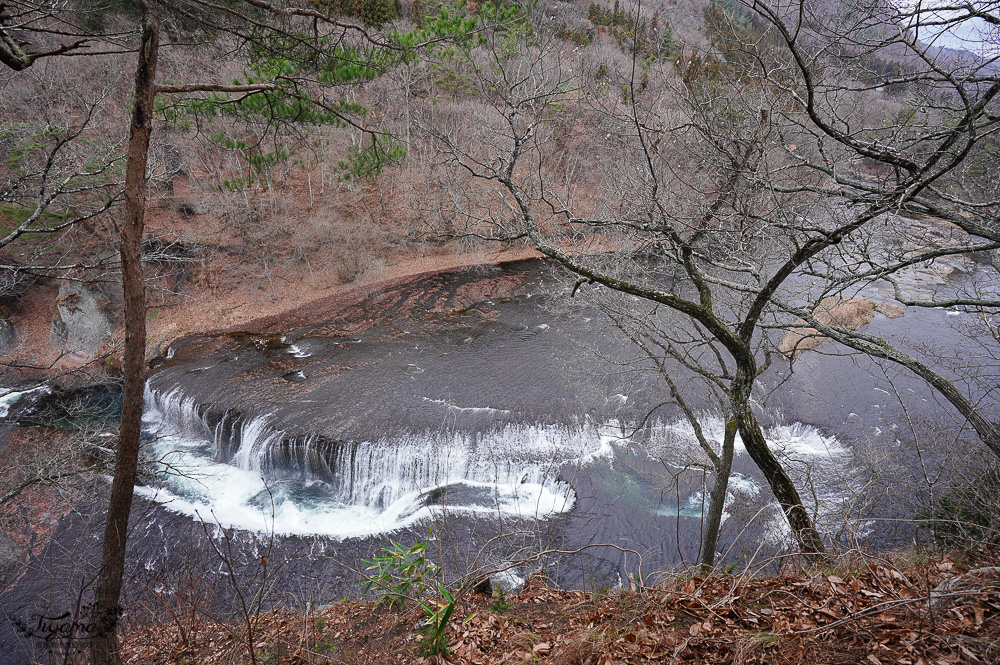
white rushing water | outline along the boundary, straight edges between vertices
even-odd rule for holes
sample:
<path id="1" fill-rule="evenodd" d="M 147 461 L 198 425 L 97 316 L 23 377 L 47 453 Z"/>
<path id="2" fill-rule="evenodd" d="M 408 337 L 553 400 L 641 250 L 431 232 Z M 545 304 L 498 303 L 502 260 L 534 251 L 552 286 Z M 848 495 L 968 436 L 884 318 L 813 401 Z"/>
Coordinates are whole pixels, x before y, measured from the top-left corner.
<path id="1" fill-rule="evenodd" d="M 579 426 L 510 424 L 482 434 L 451 431 L 412 433 L 370 441 L 336 443 L 314 437 L 294 438 L 272 425 L 267 414 L 245 420 L 225 418 L 211 428 L 193 399 L 176 389 L 166 393 L 147 391 L 144 425 L 154 439 L 150 448 L 164 471 L 164 485 L 138 489 L 172 510 L 227 527 L 289 535 L 323 535 L 337 538 L 362 537 L 394 531 L 440 514 L 444 509 L 472 515 L 545 519 L 571 510 L 577 501 L 571 486 L 559 479 L 561 469 L 582 467 L 601 459 L 614 466 L 616 452 L 634 444 L 619 423 L 599 424 L 588 422 Z M 808 424 L 792 423 L 765 428 L 765 437 L 801 489 L 810 509 L 819 517 L 841 517 L 851 481 L 851 450 Z M 652 426 L 645 448 L 647 455 L 677 469 L 694 468 L 705 461 L 689 423 L 684 419 Z M 784 518 L 760 479 L 733 469 L 725 514 L 728 518 L 732 507 L 754 504 L 765 509 L 756 518 L 766 520 L 769 539 L 778 542 L 790 538 Z M 672 507 L 650 506 L 651 512 L 670 517 L 701 518 L 705 511 L 703 491 L 695 490 Z M 705 414 L 701 418 L 704 435 L 717 450 L 722 446 L 723 419 Z M 744 447 L 737 436 L 736 458 L 746 460 Z"/>
<path id="2" fill-rule="evenodd" d="M 51 390 L 46 386 L 40 386 L 35 388 L 23 391 L 19 391 L 15 389 L 0 387 L 0 419 L 8 417 L 10 407 L 23 396 L 27 395 L 48 393 Z"/>
<path id="3" fill-rule="evenodd" d="M 139 490 L 173 510 L 224 526 L 286 534 L 358 537 L 391 531 L 422 520 L 443 509 L 477 514 L 545 518 L 572 509 L 576 497 L 568 484 L 558 479 L 559 470 L 566 464 L 583 464 L 597 457 L 610 457 L 615 437 L 593 424 L 573 429 L 558 426 L 512 425 L 480 435 L 455 432 L 408 434 L 397 438 L 328 446 L 324 452 L 318 439 L 295 440 L 270 425 L 266 415 L 235 424 L 224 421 L 212 428 L 198 412 L 198 405 L 176 389 L 163 395 L 147 390 L 144 426 L 153 437 L 152 451 L 166 473 L 164 487 Z M 281 447 L 285 455 L 326 473 L 281 479 L 280 474 L 266 481 L 261 471 L 268 469 L 268 454 Z M 227 439 L 238 445 L 229 464 L 221 461 Z M 432 495 L 446 487 L 443 498 Z"/>
<path id="4" fill-rule="evenodd" d="M 866 521 L 852 518 L 854 504 L 861 489 L 855 479 L 856 470 L 852 451 L 835 437 L 826 435 L 816 427 L 798 422 L 763 427 L 763 433 L 772 451 L 782 464 L 797 487 L 806 506 L 822 530 L 827 523 L 841 525 L 847 519 L 857 534 L 865 533 L 871 527 Z M 724 519 L 728 518 L 734 505 L 749 503 L 758 498 L 766 499 L 768 510 L 756 515 L 767 522 L 765 532 L 769 541 L 791 543 L 795 541 L 784 516 L 762 479 L 734 472 L 730 479 Z M 668 424 L 658 424 L 652 428 L 649 454 L 658 459 L 669 459 L 671 465 L 678 469 L 705 462 L 705 454 L 697 444 L 693 428 L 688 420 L 681 419 Z M 701 415 L 699 419 L 705 438 L 717 453 L 721 450 L 725 427 L 723 419 L 713 415 Z M 694 492 L 680 506 L 664 513 L 699 518 L 707 509 L 702 492 Z M 737 433 L 734 443 L 734 467 L 744 458 L 744 464 L 749 465 L 746 447 Z"/>

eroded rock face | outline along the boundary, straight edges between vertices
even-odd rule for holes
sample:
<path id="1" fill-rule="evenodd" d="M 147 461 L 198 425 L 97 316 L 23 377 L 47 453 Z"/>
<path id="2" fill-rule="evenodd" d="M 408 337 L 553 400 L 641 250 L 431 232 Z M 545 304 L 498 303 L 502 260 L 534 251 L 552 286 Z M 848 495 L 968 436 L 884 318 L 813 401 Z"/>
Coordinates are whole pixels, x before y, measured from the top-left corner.
<path id="1" fill-rule="evenodd" d="M 8 536 L 0 530 L 0 589 L 4 588 L 16 577 L 24 562 L 24 553 L 21 547 Z"/>
<path id="2" fill-rule="evenodd" d="M 100 347 L 112 331 L 112 323 L 108 313 L 112 300 L 99 285 L 88 285 L 74 281 L 66 281 L 60 287 L 56 302 L 57 312 L 53 319 L 50 334 L 50 346 L 59 351 L 64 351 L 78 358 L 88 360 L 96 356 Z"/>
<path id="3" fill-rule="evenodd" d="M 18 334 L 13 324 L 6 315 L 0 312 L 0 356 L 8 353 L 18 344 Z"/>

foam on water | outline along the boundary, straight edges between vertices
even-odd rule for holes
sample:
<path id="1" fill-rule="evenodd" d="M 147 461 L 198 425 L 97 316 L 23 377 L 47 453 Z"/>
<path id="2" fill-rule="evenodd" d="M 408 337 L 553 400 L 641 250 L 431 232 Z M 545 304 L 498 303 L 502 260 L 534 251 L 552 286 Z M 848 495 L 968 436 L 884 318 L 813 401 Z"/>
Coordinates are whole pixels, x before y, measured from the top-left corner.
<path id="1" fill-rule="evenodd" d="M 288 349 L 289 354 L 296 358 L 309 358 L 312 354 L 304 349 L 298 345 L 293 343 L 294 344 L 289 344 Z"/>
<path id="2" fill-rule="evenodd" d="M 763 433 L 772 450 L 785 459 L 808 458 L 812 461 L 819 461 L 841 457 L 849 452 L 837 438 L 825 435 L 812 425 L 796 422 L 764 428 Z M 702 455 L 692 426 L 687 419 L 679 419 L 672 423 L 653 427 L 651 450 L 665 450 L 680 456 L 695 454 L 699 460 Z M 709 415 L 701 417 L 700 422 L 703 434 L 713 449 L 720 451 L 725 431 L 725 423 L 721 417 Z M 746 455 L 746 448 L 738 433 L 735 442 L 735 455 Z"/>
<path id="3" fill-rule="evenodd" d="M 702 519 L 707 515 L 709 501 L 702 490 L 696 490 L 683 499 L 679 505 L 666 505 L 658 507 L 655 512 L 660 515 L 670 517 L 682 517 Z M 735 473 L 730 476 L 722 517 L 723 525 L 730 515 L 729 508 L 737 501 L 758 497 L 761 492 L 760 486 L 753 480 L 739 473 Z"/>
<path id="4" fill-rule="evenodd" d="M 498 409 L 490 407 L 460 407 L 445 400 L 422 397 L 422 401 L 433 404 L 446 407 L 450 411 L 463 413 L 484 414 L 494 414 L 509 415 L 511 411 L 504 409 Z"/>
<path id="5" fill-rule="evenodd" d="M 613 454 L 611 443 L 618 439 L 589 424 L 576 428 L 540 425 L 509 425 L 481 434 L 455 432 L 404 434 L 391 440 L 361 441 L 319 449 L 316 438 L 296 439 L 271 425 L 268 414 L 236 422 L 223 418 L 212 428 L 195 401 L 176 389 L 164 394 L 147 390 L 144 425 L 153 438 L 152 450 L 164 470 L 164 486 L 140 490 L 175 511 L 228 527 L 285 534 L 318 534 L 340 538 L 366 536 L 402 528 L 444 509 L 474 514 L 517 516 L 534 519 L 548 517 L 572 509 L 576 497 L 568 484 L 558 479 L 559 470 L 566 464 L 582 464 L 594 458 Z M 282 448 L 290 458 L 322 465 L 327 477 L 273 473 L 268 461 L 276 448 Z M 226 450 L 238 446 L 226 464 Z"/>
<path id="6" fill-rule="evenodd" d="M 23 391 L 18 391 L 13 389 L 0 387 L 0 418 L 4 418 L 8 415 L 10 407 L 23 396 L 38 393 L 48 393 L 50 389 L 46 386 L 40 386 L 35 388 Z"/>
<path id="7" fill-rule="evenodd" d="M 828 521 L 832 524 L 841 524 L 845 514 L 845 501 L 849 504 L 854 490 L 852 452 L 835 437 L 825 435 L 815 427 L 797 422 L 764 427 L 763 433 L 771 449 L 781 462 L 800 491 L 811 513 L 815 515 L 819 526 Z M 649 450 L 651 455 L 671 459 L 671 466 L 684 469 L 686 465 L 703 463 L 705 455 L 698 443 L 693 427 L 685 418 L 670 423 L 657 425 L 652 428 Z M 766 536 L 769 541 L 777 544 L 794 542 L 786 520 L 776 502 L 763 515 L 767 521 Z M 733 500 L 732 491 L 751 499 L 760 496 L 764 486 L 761 481 L 739 474 L 732 474 L 726 504 L 727 509 Z M 699 421 L 706 439 L 716 452 L 720 451 L 725 431 L 724 420 L 719 416 L 703 415 Z M 683 500 L 679 508 L 670 508 L 667 513 L 700 518 L 703 498 L 699 490 Z M 742 457 L 748 453 L 738 433 L 734 443 L 736 457 Z M 852 526 L 857 534 L 866 532 L 870 525 L 857 520 Z"/>
<path id="8" fill-rule="evenodd" d="M 282 534 L 362 537 L 389 532 L 428 519 L 445 510 L 469 514 L 543 519 L 572 509 L 577 497 L 559 475 L 568 465 L 583 466 L 599 460 L 616 468 L 616 451 L 645 444 L 648 454 L 682 470 L 705 461 L 690 424 L 684 419 L 651 427 L 649 440 L 637 445 L 627 424 L 583 422 L 580 426 L 508 424 L 483 433 L 452 431 L 410 433 L 369 441 L 337 442 L 313 436 L 293 436 L 276 427 L 269 413 L 246 419 L 232 415 L 205 417 L 207 409 L 177 389 L 164 393 L 147 391 L 144 424 L 154 439 L 152 450 L 165 472 L 162 487 L 138 490 L 178 512 L 227 527 Z M 850 450 L 837 440 L 802 422 L 765 427 L 764 436 L 799 488 L 808 488 L 803 497 L 820 522 L 842 523 L 846 497 L 852 487 Z M 783 516 L 758 477 L 732 473 L 723 519 L 729 517 L 730 507 L 758 501 L 768 540 L 780 544 L 792 538 Z M 707 509 L 701 489 L 680 498 L 679 505 L 649 507 L 654 512 L 668 517 L 701 518 Z M 717 416 L 701 416 L 702 431 L 717 451 L 724 436 L 724 421 Z M 426 399 L 436 406 L 484 414 L 504 412 L 484 406 L 457 406 L 444 401 Z M 747 455 L 738 435 L 735 442 L 737 458 Z"/>
<path id="9" fill-rule="evenodd" d="M 798 422 L 788 424 L 784 424 L 771 427 L 765 429 L 765 437 L 769 443 L 778 455 L 790 459 L 797 457 L 804 457 L 814 461 L 827 460 L 835 460 L 848 454 L 849 450 L 836 438 L 822 434 L 817 428 Z M 745 448 L 739 439 L 740 452 L 745 453 Z"/>
<path id="10" fill-rule="evenodd" d="M 731 475 L 729 481 L 729 486 L 731 490 L 738 492 L 750 497 L 755 497 L 760 495 L 761 488 L 755 481 L 741 474 L 737 473 Z"/>

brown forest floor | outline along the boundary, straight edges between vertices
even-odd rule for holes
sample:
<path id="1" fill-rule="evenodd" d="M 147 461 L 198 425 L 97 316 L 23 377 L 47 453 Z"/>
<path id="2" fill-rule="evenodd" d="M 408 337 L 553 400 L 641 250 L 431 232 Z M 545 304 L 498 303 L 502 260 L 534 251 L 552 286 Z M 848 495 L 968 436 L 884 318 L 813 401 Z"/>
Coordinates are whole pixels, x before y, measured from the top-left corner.
<path id="1" fill-rule="evenodd" d="M 817 567 L 770 577 L 731 576 L 676 576 L 659 586 L 639 591 L 614 590 L 600 594 L 555 590 L 535 576 L 518 595 L 506 597 L 505 607 L 474 593 L 461 599 L 448 629 L 449 655 L 422 659 L 419 655 L 421 609 L 412 605 L 402 612 L 375 607 L 373 602 L 342 602 L 308 615 L 283 610 L 261 615 L 255 628 L 255 662 L 285 665 L 320 663 L 450 663 L 454 664 L 531 663 L 606 665 L 630 663 L 752 663 L 812 665 L 897 663 L 903 665 L 1000 664 L 1000 571 L 969 573 L 969 569 L 992 565 L 996 558 L 979 553 L 974 560 L 967 556 L 938 557 L 920 563 L 870 559 L 845 567 Z M 126 634 L 122 652 L 127 663 L 154 665 L 172 663 L 249 663 L 245 625 L 179 620 Z"/>

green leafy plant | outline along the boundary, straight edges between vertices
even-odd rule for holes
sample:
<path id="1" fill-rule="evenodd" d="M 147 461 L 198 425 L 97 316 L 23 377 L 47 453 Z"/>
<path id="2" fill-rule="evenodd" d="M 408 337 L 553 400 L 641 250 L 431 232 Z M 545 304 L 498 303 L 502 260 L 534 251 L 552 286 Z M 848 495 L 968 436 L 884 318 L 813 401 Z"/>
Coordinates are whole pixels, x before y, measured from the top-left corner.
<path id="1" fill-rule="evenodd" d="M 373 180 L 380 175 L 385 166 L 401 161 L 405 157 L 407 152 L 405 146 L 391 137 L 387 131 L 383 130 L 381 134 L 370 134 L 370 143 L 363 146 L 350 146 L 346 158 L 338 163 L 337 168 L 341 172 L 337 179 L 343 180 L 358 179 Z"/>
<path id="2" fill-rule="evenodd" d="M 441 568 L 427 561 L 426 552 L 428 545 L 427 541 L 420 541 L 408 548 L 395 541 L 390 541 L 390 546 L 382 548 L 381 553 L 364 562 L 370 565 L 366 569 L 370 574 L 362 584 L 364 596 L 373 590 L 382 593 L 376 605 L 386 604 L 397 609 L 402 609 L 407 599 L 419 596 L 430 587 Z M 428 540 L 431 534 L 429 530 Z"/>
<path id="3" fill-rule="evenodd" d="M 332 653 L 336 648 L 333 644 L 334 633 L 326 633 L 318 640 L 317 640 L 313 646 L 313 651 L 320 653 Z"/>
<path id="4" fill-rule="evenodd" d="M 454 612 L 456 601 L 455 597 L 444 585 L 439 582 L 436 587 L 443 600 L 435 607 L 423 602 L 419 603 L 426 616 L 425 624 L 419 630 L 423 636 L 420 645 L 420 655 L 425 656 L 444 655 L 448 653 L 446 630 L 449 621 Z"/>
<path id="5" fill-rule="evenodd" d="M 288 649 L 287 645 L 281 644 L 270 645 L 266 644 L 261 648 L 260 658 L 260 662 L 269 665 L 285 662 L 288 655 Z"/>
<path id="6" fill-rule="evenodd" d="M 502 586 L 498 585 L 494 587 L 494 589 L 492 601 L 489 607 L 490 610 L 497 613 L 504 613 L 512 609 L 513 605 L 508 599 L 506 592 Z"/>
<path id="7" fill-rule="evenodd" d="M 917 513 L 916 518 L 922 521 L 920 526 L 928 530 L 938 543 L 951 547 L 964 547 L 1000 544 L 1000 468 L 993 467 L 965 482 L 955 483 L 948 492 L 938 498 L 936 504 Z"/>

